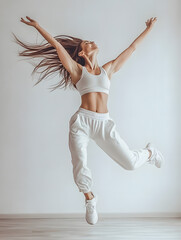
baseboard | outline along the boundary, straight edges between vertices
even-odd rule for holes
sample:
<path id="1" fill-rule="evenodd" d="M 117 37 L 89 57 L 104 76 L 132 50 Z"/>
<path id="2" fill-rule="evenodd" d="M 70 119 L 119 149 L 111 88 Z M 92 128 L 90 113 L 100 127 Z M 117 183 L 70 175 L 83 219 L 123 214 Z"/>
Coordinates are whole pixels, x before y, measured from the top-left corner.
<path id="1" fill-rule="evenodd" d="M 102 217 L 105 218 L 123 218 L 132 217 L 130 218 L 137 217 L 149 217 L 174 218 L 181 218 L 181 213 L 179 212 L 160 212 L 153 213 L 155 212 L 151 212 L 149 213 L 98 213 L 100 218 Z M 80 218 L 84 217 L 85 213 L 39 213 L 41 214 L 33 213 L 27 213 L 23 214 L 0 214 L 0 219 L 11 218 Z"/>

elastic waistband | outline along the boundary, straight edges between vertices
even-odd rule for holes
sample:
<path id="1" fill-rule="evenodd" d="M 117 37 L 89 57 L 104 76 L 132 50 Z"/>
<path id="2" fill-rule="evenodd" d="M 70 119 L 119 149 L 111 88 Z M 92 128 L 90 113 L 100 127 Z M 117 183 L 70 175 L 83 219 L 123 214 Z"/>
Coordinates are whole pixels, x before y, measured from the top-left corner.
<path id="1" fill-rule="evenodd" d="M 100 113 L 89 110 L 79 107 L 78 111 L 76 112 L 87 116 L 88 116 L 98 119 L 108 119 L 110 117 L 109 112 L 105 113 Z"/>

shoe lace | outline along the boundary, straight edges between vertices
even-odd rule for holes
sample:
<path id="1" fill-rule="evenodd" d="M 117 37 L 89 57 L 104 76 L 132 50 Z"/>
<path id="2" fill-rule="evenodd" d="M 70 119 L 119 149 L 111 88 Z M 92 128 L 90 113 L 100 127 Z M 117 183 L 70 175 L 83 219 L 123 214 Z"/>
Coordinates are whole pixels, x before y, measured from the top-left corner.
<path id="1" fill-rule="evenodd" d="M 155 164 L 157 160 L 158 158 L 159 160 L 159 156 L 157 152 L 155 152 L 153 157 L 152 155 L 148 162 L 151 164 Z"/>
<path id="2" fill-rule="evenodd" d="M 155 164 L 155 157 L 153 155 L 153 151 L 151 149 L 151 157 L 148 159 L 148 163 L 151 164 Z M 149 148 L 145 148 L 148 149 L 150 150 Z"/>
<path id="3" fill-rule="evenodd" d="M 148 160 L 148 163 L 151 164 L 155 164 L 155 158 L 152 158 Z"/>
<path id="4" fill-rule="evenodd" d="M 95 210 L 95 205 L 88 203 L 85 204 L 87 210 L 89 213 L 93 213 Z"/>

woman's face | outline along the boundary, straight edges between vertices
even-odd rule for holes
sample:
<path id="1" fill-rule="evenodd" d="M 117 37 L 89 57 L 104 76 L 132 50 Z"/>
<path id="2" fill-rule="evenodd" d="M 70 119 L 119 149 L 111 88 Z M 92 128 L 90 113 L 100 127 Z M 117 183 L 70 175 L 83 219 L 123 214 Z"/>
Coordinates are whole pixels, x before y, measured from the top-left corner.
<path id="1" fill-rule="evenodd" d="M 94 41 L 85 40 L 81 43 L 82 49 L 85 53 L 89 53 L 96 49 L 98 49 L 98 48 Z"/>

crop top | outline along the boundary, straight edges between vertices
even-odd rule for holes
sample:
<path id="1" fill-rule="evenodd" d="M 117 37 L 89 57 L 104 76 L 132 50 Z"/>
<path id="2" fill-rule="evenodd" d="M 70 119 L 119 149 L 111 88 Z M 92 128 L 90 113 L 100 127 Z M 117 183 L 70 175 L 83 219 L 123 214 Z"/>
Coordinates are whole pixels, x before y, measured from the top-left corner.
<path id="1" fill-rule="evenodd" d="M 100 74 L 96 75 L 89 73 L 86 67 L 82 66 L 82 74 L 80 79 L 75 85 L 81 96 L 87 93 L 92 92 L 103 92 L 107 94 L 109 94 L 110 82 L 107 73 L 103 67 L 100 67 Z"/>

